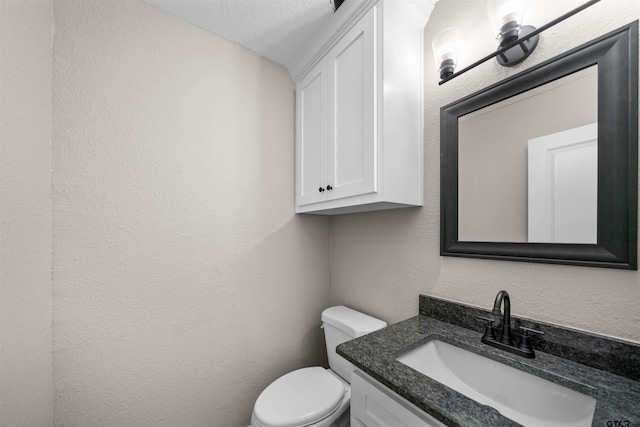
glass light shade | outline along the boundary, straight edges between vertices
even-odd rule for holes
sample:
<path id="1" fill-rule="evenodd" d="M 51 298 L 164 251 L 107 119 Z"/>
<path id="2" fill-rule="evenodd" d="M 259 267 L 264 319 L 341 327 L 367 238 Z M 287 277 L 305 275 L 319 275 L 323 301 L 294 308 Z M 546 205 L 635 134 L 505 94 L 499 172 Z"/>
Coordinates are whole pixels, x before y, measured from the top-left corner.
<path id="1" fill-rule="evenodd" d="M 457 64 L 458 56 L 461 45 L 462 37 L 461 31 L 455 28 L 447 28 L 438 34 L 432 41 L 432 46 L 435 62 L 440 73 L 440 77 L 444 78 L 453 73 L 453 69 Z"/>
<path id="2" fill-rule="evenodd" d="M 497 37 L 503 47 L 518 38 L 524 10 L 525 3 L 524 0 L 489 0 L 487 6 L 487 13 L 492 23 L 494 30 L 498 32 Z"/>

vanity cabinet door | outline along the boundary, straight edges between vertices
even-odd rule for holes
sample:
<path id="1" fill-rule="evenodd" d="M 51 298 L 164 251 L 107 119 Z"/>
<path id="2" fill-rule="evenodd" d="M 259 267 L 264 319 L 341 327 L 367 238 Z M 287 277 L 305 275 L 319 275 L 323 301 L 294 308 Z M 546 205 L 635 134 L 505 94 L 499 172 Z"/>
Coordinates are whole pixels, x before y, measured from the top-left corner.
<path id="1" fill-rule="evenodd" d="M 360 427 L 446 427 L 444 424 L 419 409 L 390 390 L 360 371 L 356 371 L 352 376 L 351 383 L 351 424 Z"/>

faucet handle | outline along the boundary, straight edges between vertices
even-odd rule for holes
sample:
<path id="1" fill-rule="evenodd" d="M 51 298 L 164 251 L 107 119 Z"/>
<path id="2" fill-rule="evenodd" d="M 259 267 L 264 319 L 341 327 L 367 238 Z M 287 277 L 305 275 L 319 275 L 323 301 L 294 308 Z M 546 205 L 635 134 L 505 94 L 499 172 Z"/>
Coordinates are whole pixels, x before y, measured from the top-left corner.
<path id="1" fill-rule="evenodd" d="M 522 326 L 518 327 L 522 330 L 521 334 L 523 335 L 521 336 L 529 336 L 528 333 L 531 332 L 536 333 L 540 335 L 544 335 L 544 333 L 545 332 L 534 329 Z"/>
<path id="2" fill-rule="evenodd" d="M 495 333 L 495 329 L 494 325 L 495 321 L 493 318 L 480 316 L 476 315 L 475 317 L 477 318 L 485 321 L 485 329 L 484 334 L 482 338 L 483 341 L 487 340 L 491 341 L 495 341 L 496 339 Z"/>
<path id="3" fill-rule="evenodd" d="M 526 327 L 520 326 L 521 332 L 521 339 L 519 344 L 518 349 L 525 353 L 531 358 L 536 357 L 532 346 L 530 340 L 529 331 L 537 334 L 544 335 L 545 332 L 534 329 Z"/>
<path id="4" fill-rule="evenodd" d="M 495 319 L 488 317 L 487 317 L 476 315 L 475 317 L 482 320 L 486 321 L 488 325 L 495 323 Z"/>

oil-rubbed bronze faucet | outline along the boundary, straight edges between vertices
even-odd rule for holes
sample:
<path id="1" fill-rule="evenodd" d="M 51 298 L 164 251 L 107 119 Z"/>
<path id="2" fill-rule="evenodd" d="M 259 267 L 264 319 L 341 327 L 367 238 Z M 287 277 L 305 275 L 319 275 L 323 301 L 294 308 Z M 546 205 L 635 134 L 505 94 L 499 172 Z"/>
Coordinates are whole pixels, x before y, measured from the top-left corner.
<path id="1" fill-rule="evenodd" d="M 499 342 L 506 345 L 513 346 L 513 341 L 512 337 L 510 313 L 510 298 L 508 292 L 504 290 L 500 290 L 497 294 L 492 311 L 492 315 L 497 317 L 498 320 L 502 315 L 502 333 Z M 504 314 L 501 313 L 501 305 L 504 304 Z"/>
<path id="2" fill-rule="evenodd" d="M 502 290 L 497 293 L 493 309 L 490 317 L 475 316 L 486 321 L 485 332 L 481 339 L 482 342 L 493 347 L 501 349 L 510 353 L 529 358 L 534 358 L 535 354 L 531 345 L 529 332 L 544 334 L 544 332 L 529 328 L 520 326 L 521 331 L 520 340 L 516 346 L 512 336 L 510 313 L 510 298 L 507 291 Z M 496 331 L 500 333 L 500 337 L 496 337 Z M 497 326 L 493 326 L 495 322 L 500 322 Z M 501 310 L 502 305 L 504 308 L 504 314 Z"/>

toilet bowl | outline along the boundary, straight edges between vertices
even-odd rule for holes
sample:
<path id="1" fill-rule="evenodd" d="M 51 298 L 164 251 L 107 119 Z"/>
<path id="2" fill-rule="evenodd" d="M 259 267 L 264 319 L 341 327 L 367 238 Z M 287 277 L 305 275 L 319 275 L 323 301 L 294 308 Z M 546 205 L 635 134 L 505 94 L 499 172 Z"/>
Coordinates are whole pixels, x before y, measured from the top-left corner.
<path id="1" fill-rule="evenodd" d="M 281 377 L 268 386 L 262 393 L 255 404 L 251 422 L 251 427 L 293 427 L 308 426 L 319 427 L 348 426 L 350 398 L 350 386 L 347 382 L 332 371 L 321 367 L 300 368 Z"/>
<path id="2" fill-rule="evenodd" d="M 330 368 L 310 367 L 299 369 L 282 376 L 269 385 L 259 396 L 255 403 L 251 419 L 251 427 L 349 427 L 350 383 L 351 373 L 356 369 L 352 364 L 336 354 L 335 349 L 341 343 L 385 327 L 385 322 L 343 306 L 335 306 L 322 311 L 322 319 Z"/>

